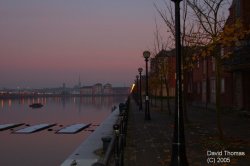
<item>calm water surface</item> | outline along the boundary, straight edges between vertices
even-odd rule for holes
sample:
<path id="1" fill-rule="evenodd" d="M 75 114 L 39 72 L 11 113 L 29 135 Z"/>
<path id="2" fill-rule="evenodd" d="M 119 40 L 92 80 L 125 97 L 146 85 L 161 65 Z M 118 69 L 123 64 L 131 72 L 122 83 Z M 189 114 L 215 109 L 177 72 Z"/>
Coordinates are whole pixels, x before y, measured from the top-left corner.
<path id="1" fill-rule="evenodd" d="M 14 99 L 0 99 L 0 124 L 13 123 L 26 123 L 24 125 L 10 130 L 0 131 L 0 165 L 9 166 L 56 166 L 61 164 L 92 132 L 110 113 L 113 106 L 125 101 L 126 96 L 120 97 L 72 97 L 66 98 L 60 97 L 46 98 Z M 56 123 L 57 125 L 51 128 L 53 131 L 45 130 L 30 134 L 14 134 L 13 131 L 23 128 L 27 125 L 34 125 L 40 123 Z M 57 130 L 69 125 L 77 123 L 92 123 L 92 125 L 87 129 L 75 134 L 54 134 Z M 43 108 L 33 109 L 28 106 L 35 102 L 40 102 L 44 104 Z"/>

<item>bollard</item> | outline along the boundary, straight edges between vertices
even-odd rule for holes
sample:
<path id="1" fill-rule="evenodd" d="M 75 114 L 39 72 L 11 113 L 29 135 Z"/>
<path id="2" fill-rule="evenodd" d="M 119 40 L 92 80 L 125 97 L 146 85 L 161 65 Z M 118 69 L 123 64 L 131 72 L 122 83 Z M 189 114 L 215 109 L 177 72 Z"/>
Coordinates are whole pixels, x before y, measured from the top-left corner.
<path id="1" fill-rule="evenodd" d="M 73 160 L 71 164 L 69 165 L 72 166 L 77 166 L 77 164 L 76 160 Z"/>
<path id="2" fill-rule="evenodd" d="M 112 138 L 108 136 L 104 137 L 101 138 L 103 143 L 103 151 L 105 154 L 107 150 Z"/>

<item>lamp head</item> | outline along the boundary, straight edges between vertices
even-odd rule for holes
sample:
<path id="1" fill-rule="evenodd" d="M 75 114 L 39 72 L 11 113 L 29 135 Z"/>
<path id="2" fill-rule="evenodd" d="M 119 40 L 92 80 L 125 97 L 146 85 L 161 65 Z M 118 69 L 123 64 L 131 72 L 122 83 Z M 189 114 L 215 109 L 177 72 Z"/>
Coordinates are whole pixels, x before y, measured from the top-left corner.
<path id="1" fill-rule="evenodd" d="M 140 67 L 139 69 L 138 67 L 138 71 L 141 73 L 143 70 L 144 69 Z"/>
<path id="2" fill-rule="evenodd" d="M 143 57 L 146 59 L 148 59 L 150 56 L 150 52 L 148 51 L 144 51 L 143 53 Z"/>

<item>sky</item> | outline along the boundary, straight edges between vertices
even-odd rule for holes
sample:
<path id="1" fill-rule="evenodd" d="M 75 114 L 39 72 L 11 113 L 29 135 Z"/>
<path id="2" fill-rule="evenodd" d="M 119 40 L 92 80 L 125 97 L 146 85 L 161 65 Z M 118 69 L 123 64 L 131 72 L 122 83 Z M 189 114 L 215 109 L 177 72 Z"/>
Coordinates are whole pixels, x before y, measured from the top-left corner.
<path id="1" fill-rule="evenodd" d="M 91 85 L 98 82 L 103 83 L 109 83 L 119 86 L 130 86 L 138 73 L 137 68 L 145 66 L 142 52 L 150 47 L 153 43 L 154 19 L 156 12 L 153 6 L 153 0 L 58 0 L 0 0 L 0 88 L 29 88 L 52 87 L 59 87 L 64 83 L 68 86 L 73 86 L 77 84 L 80 76 L 82 85 Z"/>
<path id="2" fill-rule="evenodd" d="M 78 84 L 79 76 L 82 84 L 83 85 L 92 85 L 96 83 L 110 83 L 116 86 L 129 86 L 133 83 L 138 72 L 139 67 L 145 67 L 145 62 L 142 56 L 143 50 L 153 49 L 155 25 L 155 18 L 160 16 L 159 15 L 152 4 L 158 0 L 0 0 L 0 88 L 29 88 L 58 87 L 65 83 L 68 88 Z"/>

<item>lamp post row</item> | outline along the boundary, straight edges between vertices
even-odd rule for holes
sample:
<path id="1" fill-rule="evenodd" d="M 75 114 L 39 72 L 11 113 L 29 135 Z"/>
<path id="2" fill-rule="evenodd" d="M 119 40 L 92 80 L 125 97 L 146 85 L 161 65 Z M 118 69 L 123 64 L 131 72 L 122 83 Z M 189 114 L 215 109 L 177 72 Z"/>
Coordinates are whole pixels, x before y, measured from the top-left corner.
<path id="1" fill-rule="evenodd" d="M 148 78 L 148 61 L 150 56 L 150 52 L 148 51 L 144 51 L 143 54 L 144 59 L 145 57 L 146 67 L 146 88 L 145 103 L 145 120 L 151 120 L 150 112 L 149 107 L 149 93 Z"/>
<path id="2" fill-rule="evenodd" d="M 145 57 L 146 67 L 146 78 L 145 82 L 146 80 L 145 95 L 145 120 L 151 120 L 149 105 L 149 93 L 148 78 L 148 60 L 149 62 L 150 52 L 148 51 L 144 51 L 143 54 L 144 59 Z M 141 76 L 141 74 L 143 70 L 142 68 L 138 68 L 139 73 L 140 77 L 140 90 L 139 99 L 140 101 L 139 106 L 139 110 L 142 110 L 142 92 L 141 79 L 142 81 Z"/>
<path id="3" fill-rule="evenodd" d="M 143 70 L 141 67 L 139 68 L 138 69 L 140 81 L 140 87 L 139 100 L 140 104 L 139 102 L 139 111 L 143 110 L 142 109 L 142 84 L 141 80 L 142 80 L 141 74 Z"/>
<path id="4" fill-rule="evenodd" d="M 170 166 L 188 166 L 188 164 L 186 156 L 185 139 L 184 126 L 183 116 L 182 99 L 182 82 L 181 61 L 181 44 L 180 37 L 181 39 L 180 33 L 181 35 L 180 28 L 180 2 L 183 0 L 172 0 L 175 4 L 175 39 L 176 61 L 176 84 L 175 105 L 175 114 L 174 129 L 172 147 L 172 154 L 171 159 Z M 149 106 L 148 85 L 148 60 L 150 56 L 150 52 L 148 51 L 144 51 L 143 54 L 146 64 L 146 88 L 145 109 L 145 117 L 146 121 L 151 119 L 150 115 Z M 142 110 L 141 88 L 141 76 L 142 68 L 139 68 L 138 70 L 140 74 L 140 105 L 139 110 Z"/>
<path id="5" fill-rule="evenodd" d="M 139 77 L 140 76 L 136 75 L 136 99 L 138 102 L 139 96 L 139 82 L 138 81 Z"/>

